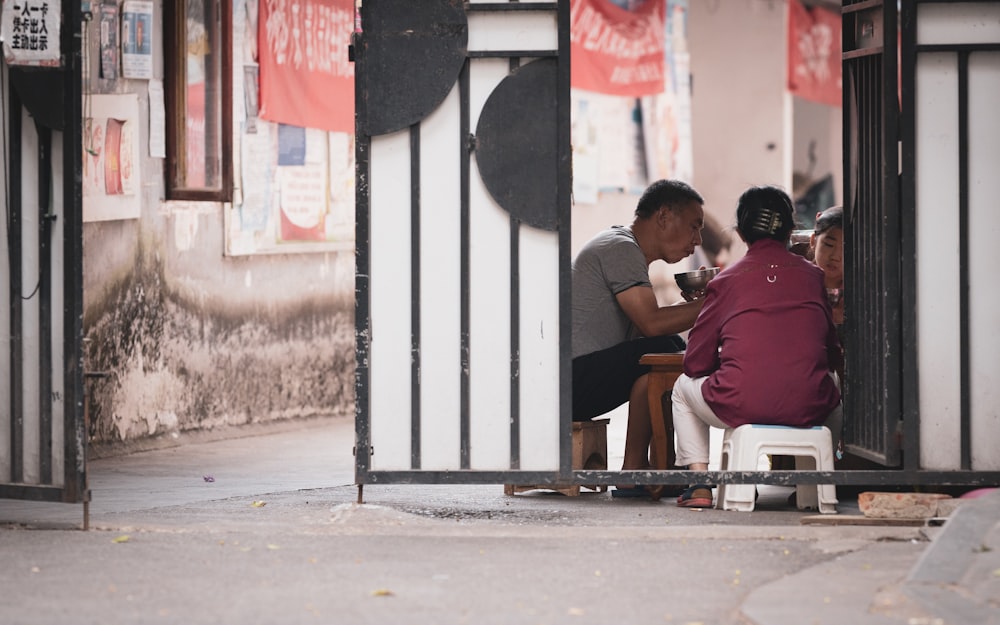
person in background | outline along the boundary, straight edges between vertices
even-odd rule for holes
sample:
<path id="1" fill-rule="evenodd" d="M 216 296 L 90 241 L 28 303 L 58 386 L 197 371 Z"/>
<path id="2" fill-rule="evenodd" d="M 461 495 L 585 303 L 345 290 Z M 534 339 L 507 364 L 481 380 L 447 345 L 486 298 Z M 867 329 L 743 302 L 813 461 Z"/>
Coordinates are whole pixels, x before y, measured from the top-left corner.
<path id="1" fill-rule="evenodd" d="M 710 426 L 726 429 L 746 424 L 766 424 L 804 427 L 827 424 L 833 434 L 839 433 L 840 393 L 833 371 L 841 366 L 842 352 L 824 285 L 824 274 L 816 265 L 787 249 L 793 226 L 794 206 L 785 191 L 773 186 L 755 186 L 742 193 L 737 206 L 737 232 L 749 248 L 745 256 L 718 274 L 707 286 L 703 307 L 689 335 L 683 370 L 673 389 L 673 419 L 677 442 L 677 464 L 699 472 L 708 470 Z M 711 507 L 713 487 L 697 483 L 678 496 L 677 504 L 686 507 Z"/>
<path id="2" fill-rule="evenodd" d="M 658 260 L 675 263 L 691 255 L 702 242 L 701 233 L 704 226 L 703 198 L 692 187 L 680 181 L 660 180 L 650 185 L 639 199 L 632 223 L 628 226 L 614 226 L 599 233 L 582 247 L 572 265 L 572 314 L 573 420 L 586 421 L 612 410 L 629 401 L 623 470 L 649 469 L 649 448 L 652 436 L 647 391 L 649 366 L 639 365 L 640 356 L 649 353 L 674 353 L 684 350 L 685 342 L 676 334 L 691 328 L 701 308 L 701 300 L 684 301 L 661 307 L 655 297 L 649 275 L 649 265 Z M 612 492 L 613 496 L 646 497 L 649 490 L 633 486 L 621 486 Z"/>
<path id="3" fill-rule="evenodd" d="M 832 308 L 834 323 L 839 326 L 844 322 L 844 287 L 843 264 L 844 233 L 843 226 L 843 210 L 841 206 L 834 206 L 817 214 L 814 232 L 810 237 L 810 255 L 818 267 L 823 271 L 826 290 Z"/>

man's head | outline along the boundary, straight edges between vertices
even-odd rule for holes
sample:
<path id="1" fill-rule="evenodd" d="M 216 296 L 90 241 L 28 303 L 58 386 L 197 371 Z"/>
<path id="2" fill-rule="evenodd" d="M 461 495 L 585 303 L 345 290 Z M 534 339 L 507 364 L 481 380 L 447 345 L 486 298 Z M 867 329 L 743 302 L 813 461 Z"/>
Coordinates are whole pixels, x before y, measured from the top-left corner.
<path id="1" fill-rule="evenodd" d="M 686 183 L 674 180 L 659 180 L 647 187 L 637 204 L 633 229 L 638 226 L 651 235 L 640 242 L 644 252 L 649 260 L 661 259 L 669 263 L 675 263 L 692 254 L 695 248 L 702 243 L 701 232 L 704 226 L 703 197 Z"/>

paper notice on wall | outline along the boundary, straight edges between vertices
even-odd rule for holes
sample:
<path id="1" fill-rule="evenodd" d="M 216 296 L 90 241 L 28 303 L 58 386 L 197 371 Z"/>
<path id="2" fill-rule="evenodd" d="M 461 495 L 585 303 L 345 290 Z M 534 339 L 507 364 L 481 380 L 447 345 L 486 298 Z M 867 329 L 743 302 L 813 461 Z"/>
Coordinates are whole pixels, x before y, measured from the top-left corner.
<path id="1" fill-rule="evenodd" d="M 83 221 L 113 220 L 140 217 L 141 199 L 139 191 L 141 184 L 139 164 L 140 147 L 139 114 L 138 100 L 135 94 L 89 96 L 91 115 L 83 119 L 82 137 L 83 149 Z"/>
<path id="2" fill-rule="evenodd" d="M 153 0 L 126 0 L 122 6 L 121 40 L 122 58 L 122 74 L 125 78 L 142 79 L 153 79 L 153 56 L 152 52 L 153 22 Z"/>
<path id="3" fill-rule="evenodd" d="M 99 76 L 104 80 L 117 80 L 119 70 L 118 23 L 118 4 L 101 3 L 100 8 L 100 17 L 99 26 L 100 38 L 99 42 L 100 52 L 100 65 Z"/>
<path id="4" fill-rule="evenodd" d="M 60 66 L 60 32 L 61 10 L 60 3 L 53 0 L 7 0 L 3 5 L 0 17 L 0 36 L 6 61 L 11 65 Z"/>
<path id="5" fill-rule="evenodd" d="M 163 81 L 153 79 L 148 82 L 149 112 L 149 156 L 156 158 L 165 158 L 165 110 Z"/>
<path id="6" fill-rule="evenodd" d="M 283 166 L 278 168 L 281 189 L 280 200 L 281 222 L 281 241 L 323 241 L 326 237 L 324 220 L 327 212 L 327 201 L 326 168 L 324 163 L 307 163 L 299 166 Z"/>

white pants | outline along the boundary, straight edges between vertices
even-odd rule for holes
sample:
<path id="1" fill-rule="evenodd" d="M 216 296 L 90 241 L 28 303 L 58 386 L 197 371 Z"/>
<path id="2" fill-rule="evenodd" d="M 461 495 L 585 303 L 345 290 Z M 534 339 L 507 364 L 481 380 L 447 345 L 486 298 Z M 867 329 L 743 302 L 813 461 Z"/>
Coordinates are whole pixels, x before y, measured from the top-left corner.
<path id="1" fill-rule="evenodd" d="M 705 401 L 701 389 L 707 377 L 693 378 L 681 374 L 674 385 L 672 394 L 673 422 L 676 438 L 676 465 L 685 466 L 695 463 L 708 463 L 710 452 L 710 427 L 725 429 L 730 427 L 720 420 Z M 831 430 L 833 449 L 837 450 L 843 416 L 842 405 L 838 404 L 823 424 Z M 839 389 L 839 380 L 835 373 L 830 373 Z"/>

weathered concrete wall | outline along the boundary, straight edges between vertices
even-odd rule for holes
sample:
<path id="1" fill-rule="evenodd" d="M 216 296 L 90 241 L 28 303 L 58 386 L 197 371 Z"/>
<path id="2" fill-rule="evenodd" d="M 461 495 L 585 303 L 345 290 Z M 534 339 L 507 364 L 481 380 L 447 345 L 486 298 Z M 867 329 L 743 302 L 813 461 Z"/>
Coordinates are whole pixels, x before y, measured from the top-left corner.
<path id="1" fill-rule="evenodd" d="M 88 24 L 89 66 L 85 79 L 86 93 L 138 94 L 141 149 L 138 158 L 141 204 L 140 218 L 85 223 L 83 230 L 84 270 L 84 371 L 103 373 L 104 377 L 87 377 L 90 440 L 94 443 L 129 441 L 178 432 L 321 415 L 354 414 L 354 255 L 350 244 L 340 251 L 231 257 L 225 255 L 225 221 L 231 206 L 213 202 L 165 202 L 164 159 L 149 157 L 149 94 L 147 81 L 101 77 L 99 32 L 96 18 Z M 154 76 L 163 78 L 163 37 L 154 37 Z M 154 3 L 154 23 L 162 25 L 162 2 Z M 244 107 L 242 90 L 233 97 L 237 114 Z M 247 5 L 237 1 L 235 15 L 242 17 Z"/>
<path id="2" fill-rule="evenodd" d="M 353 253 L 349 252 L 230 259 L 221 255 L 221 214 L 204 208 L 170 215 L 148 215 L 139 221 L 87 224 L 85 242 L 85 367 L 88 372 L 103 372 L 107 376 L 88 380 L 91 442 L 123 441 L 175 432 L 319 415 L 353 413 L 354 397 Z M 195 225 L 194 245 L 189 245 L 190 227 L 180 248 L 177 221 Z"/>

